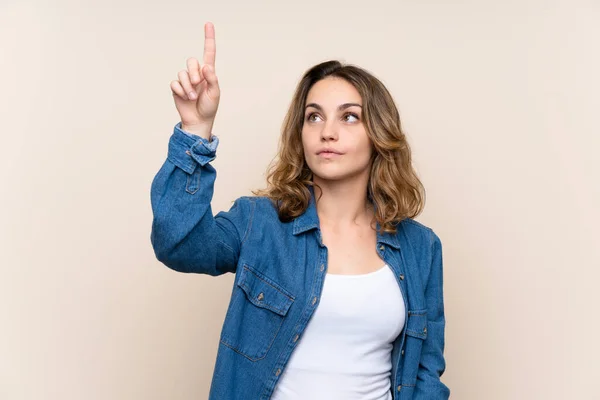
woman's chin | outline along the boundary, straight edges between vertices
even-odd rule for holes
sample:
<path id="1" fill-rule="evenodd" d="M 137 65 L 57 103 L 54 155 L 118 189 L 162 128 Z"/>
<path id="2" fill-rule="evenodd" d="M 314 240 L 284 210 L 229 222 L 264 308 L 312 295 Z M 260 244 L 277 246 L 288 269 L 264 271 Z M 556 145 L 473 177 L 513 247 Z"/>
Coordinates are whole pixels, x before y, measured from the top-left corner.
<path id="1" fill-rule="evenodd" d="M 320 171 L 316 172 L 313 172 L 313 181 L 330 182 L 341 182 L 350 179 L 353 175 L 345 171 Z"/>

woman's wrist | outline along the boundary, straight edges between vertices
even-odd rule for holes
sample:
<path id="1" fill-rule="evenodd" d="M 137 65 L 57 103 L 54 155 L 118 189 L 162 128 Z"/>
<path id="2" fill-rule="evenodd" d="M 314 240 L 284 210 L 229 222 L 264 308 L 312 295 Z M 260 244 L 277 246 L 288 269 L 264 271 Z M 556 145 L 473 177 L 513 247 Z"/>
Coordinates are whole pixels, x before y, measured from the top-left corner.
<path id="1" fill-rule="evenodd" d="M 201 137 L 205 139 L 210 141 L 213 124 L 212 120 L 210 123 L 192 124 L 187 124 L 181 123 L 181 130 Z"/>

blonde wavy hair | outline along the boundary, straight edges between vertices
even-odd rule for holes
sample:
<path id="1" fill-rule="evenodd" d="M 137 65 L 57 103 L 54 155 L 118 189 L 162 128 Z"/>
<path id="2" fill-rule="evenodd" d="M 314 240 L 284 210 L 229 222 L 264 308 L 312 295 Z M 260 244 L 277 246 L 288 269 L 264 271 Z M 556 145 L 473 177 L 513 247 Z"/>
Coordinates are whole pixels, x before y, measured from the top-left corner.
<path id="1" fill-rule="evenodd" d="M 374 148 L 367 191 L 368 199 L 373 203 L 375 210 L 375 221 L 380 225 L 380 231 L 395 233 L 397 224 L 407 218 L 413 218 L 423 211 L 425 199 L 425 190 L 412 165 L 410 148 L 405 135 L 401 128 L 399 113 L 391 95 L 381 81 L 362 68 L 332 60 L 315 65 L 304 74 L 297 86 L 282 126 L 278 152 L 267 170 L 267 188 L 253 191 L 254 195 L 267 197 L 273 201 L 281 221 L 288 222 L 306 211 L 311 195 L 309 187 L 314 186 L 313 175 L 305 160 L 301 136 L 304 120 L 304 110 L 308 92 L 315 83 L 327 77 L 335 77 L 344 79 L 355 87 L 361 96 L 363 104 L 363 121 L 368 136 Z"/>

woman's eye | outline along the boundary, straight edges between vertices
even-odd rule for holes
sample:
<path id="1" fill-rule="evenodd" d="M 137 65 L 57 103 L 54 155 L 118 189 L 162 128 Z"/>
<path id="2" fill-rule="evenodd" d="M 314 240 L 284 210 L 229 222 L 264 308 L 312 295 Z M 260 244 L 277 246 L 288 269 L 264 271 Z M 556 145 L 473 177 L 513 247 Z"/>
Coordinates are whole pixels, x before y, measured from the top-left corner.
<path id="1" fill-rule="evenodd" d="M 345 118 L 347 122 L 355 122 L 359 120 L 358 115 L 357 115 L 353 113 L 348 113 L 343 117 Z M 354 118 L 354 120 L 348 120 L 348 118 Z"/>
<path id="2" fill-rule="evenodd" d="M 316 117 L 319 118 L 319 116 L 317 114 L 313 113 L 308 115 L 307 120 L 311 122 L 315 122 L 315 119 L 312 117 Z"/>
<path id="3" fill-rule="evenodd" d="M 358 115 L 354 113 L 347 113 L 343 116 L 343 120 L 346 122 L 357 122 L 359 119 Z M 320 121 L 321 117 L 317 113 L 312 113 L 307 116 L 306 120 L 310 122 L 318 122 L 317 117 Z"/>

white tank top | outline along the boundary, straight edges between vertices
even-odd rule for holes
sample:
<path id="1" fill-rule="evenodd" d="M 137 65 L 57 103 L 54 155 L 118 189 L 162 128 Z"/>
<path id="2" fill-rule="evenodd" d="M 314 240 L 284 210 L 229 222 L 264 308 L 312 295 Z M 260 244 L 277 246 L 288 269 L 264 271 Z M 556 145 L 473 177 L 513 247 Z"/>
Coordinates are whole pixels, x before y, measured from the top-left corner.
<path id="1" fill-rule="evenodd" d="M 396 279 L 392 270 L 386 265 L 378 270 L 367 274 L 353 275 L 326 274 L 320 302 L 297 345 L 275 388 L 272 400 L 391 400 L 391 356 L 393 342 L 402 330 L 405 320 L 405 305 Z"/>

